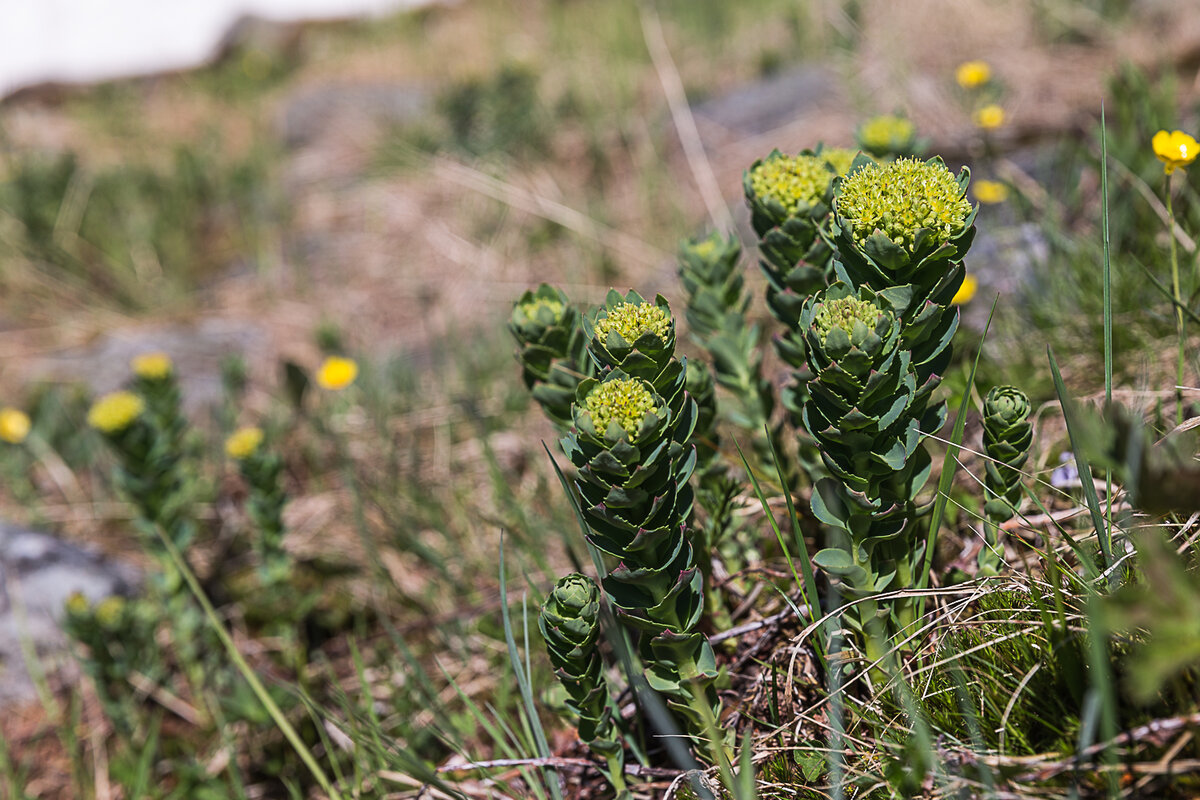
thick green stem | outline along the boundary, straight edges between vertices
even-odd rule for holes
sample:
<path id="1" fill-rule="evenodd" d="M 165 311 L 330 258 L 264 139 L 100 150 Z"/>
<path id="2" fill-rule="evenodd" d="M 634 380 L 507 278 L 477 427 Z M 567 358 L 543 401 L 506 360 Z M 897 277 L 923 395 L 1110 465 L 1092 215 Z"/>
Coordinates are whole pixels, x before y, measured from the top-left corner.
<path id="1" fill-rule="evenodd" d="M 1182 424 L 1184 418 L 1183 387 L 1186 334 L 1181 295 L 1173 209 L 1170 173 L 1165 177 L 1166 193 L 1166 204 L 1168 216 L 1168 228 L 1172 274 L 1172 285 L 1175 304 L 1177 337 L 1177 369 L 1176 378 L 1177 424 Z"/>

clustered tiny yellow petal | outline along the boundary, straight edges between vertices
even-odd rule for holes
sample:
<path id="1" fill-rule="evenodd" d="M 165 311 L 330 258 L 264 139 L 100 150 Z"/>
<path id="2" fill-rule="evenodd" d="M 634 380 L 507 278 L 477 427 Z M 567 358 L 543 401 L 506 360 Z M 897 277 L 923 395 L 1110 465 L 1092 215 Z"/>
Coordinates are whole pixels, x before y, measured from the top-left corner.
<path id="1" fill-rule="evenodd" d="M 353 360 L 348 358 L 336 356 L 329 356 L 324 361 L 316 373 L 316 381 L 321 388 L 328 390 L 341 390 L 353 383 L 358 373 L 358 364 Z"/>
<path id="2" fill-rule="evenodd" d="M 850 224 L 854 238 L 861 245 L 878 230 L 895 244 L 912 252 L 918 230 L 927 229 L 937 244 L 945 243 L 962 231 L 972 208 L 956 178 L 940 161 L 925 162 L 914 158 L 901 158 L 886 164 L 867 164 L 842 181 L 840 193 L 835 202 L 839 214 Z"/>
<path id="3" fill-rule="evenodd" d="M 0 440 L 13 444 L 20 444 L 25 440 L 31 429 L 31 422 L 28 416 L 21 410 L 10 407 L 0 408 Z"/>
<path id="4" fill-rule="evenodd" d="M 264 433 L 260 427 L 248 426 L 239 429 L 226 439 L 225 446 L 226 454 L 233 460 L 244 460 L 254 454 L 261 445 L 264 438 Z"/>
<path id="5" fill-rule="evenodd" d="M 877 151 L 900 148 L 910 144 L 915 135 L 915 126 L 911 121 L 904 117 L 896 115 L 881 115 L 872 118 L 863 124 L 859 131 L 859 138 L 865 147 Z"/>
<path id="6" fill-rule="evenodd" d="M 1161 130 L 1154 135 L 1152 142 L 1152 146 L 1156 155 L 1164 164 L 1164 172 L 1169 175 L 1177 168 L 1189 166 L 1200 154 L 1200 143 L 1190 135 L 1179 130 L 1171 131 Z"/>
<path id="7" fill-rule="evenodd" d="M 712 255 L 716 249 L 718 241 L 714 238 L 710 237 L 700 241 L 691 246 L 691 251 L 697 256 L 702 259 L 706 259 Z"/>
<path id="8" fill-rule="evenodd" d="M 112 595 L 101 601 L 95 608 L 95 617 L 98 624 L 106 630 L 115 630 L 126 608 L 126 601 L 118 595 Z"/>
<path id="9" fill-rule="evenodd" d="M 817 204 L 825 194 L 834 176 L 824 157 L 804 155 L 790 156 L 778 154 L 761 163 L 751 171 L 750 179 L 753 192 L 758 198 L 773 198 L 781 204 L 789 216 L 795 216 L 801 209 Z"/>
<path id="10" fill-rule="evenodd" d="M 977 292 L 978 282 L 976 277 L 968 274 L 964 278 L 960 287 L 950 302 L 955 305 L 962 305 L 971 301 Z"/>
<path id="11" fill-rule="evenodd" d="M 827 336 L 832 329 L 839 328 L 848 334 L 853 333 L 854 322 L 861 322 L 869 329 L 874 329 L 880 313 L 878 306 L 871 302 L 849 296 L 820 303 L 814 318 L 814 325 L 822 337 Z"/>
<path id="12" fill-rule="evenodd" d="M 971 187 L 975 197 L 980 203 L 989 204 L 998 204 L 1006 201 L 1010 193 L 1007 185 L 998 181 L 986 180 L 979 180 L 972 183 Z"/>
<path id="13" fill-rule="evenodd" d="M 65 602 L 65 608 L 68 613 L 77 616 L 81 616 L 87 613 L 90 609 L 90 603 L 88 599 L 82 592 L 74 591 L 68 597 Z"/>
<path id="14" fill-rule="evenodd" d="M 672 326 L 671 315 L 664 309 L 652 303 L 634 303 L 624 302 L 607 311 L 607 315 L 595 321 L 595 334 L 602 342 L 606 340 L 610 332 L 616 332 L 627 342 L 631 344 L 646 333 L 653 333 L 664 341 L 668 339 Z"/>
<path id="15" fill-rule="evenodd" d="M 996 104 L 989 104 L 975 111 L 973 118 L 974 123 L 980 128 L 986 130 L 996 129 L 1002 126 L 1005 122 L 1006 114 L 1003 108 Z"/>
<path id="16" fill-rule="evenodd" d="M 603 436 L 610 424 L 615 423 L 624 430 L 631 442 L 635 440 L 642 422 L 647 413 L 654 414 L 658 412 L 653 396 L 644 383 L 636 378 L 610 380 L 598 384 L 590 391 L 585 400 L 585 408 L 597 433 Z"/>
<path id="17" fill-rule="evenodd" d="M 991 68 L 985 61 L 973 60 L 960 64 L 956 71 L 956 80 L 963 89 L 973 89 L 987 83 L 991 78 Z"/>
<path id="18" fill-rule="evenodd" d="M 119 391 L 104 396 L 94 403 L 88 413 L 87 421 L 90 426 L 103 433 L 110 434 L 123 431 L 139 417 L 144 410 L 144 401 L 137 395 L 127 391 Z"/>
<path id="19" fill-rule="evenodd" d="M 152 352 L 138 355 L 131 360 L 131 368 L 138 377 L 149 380 L 161 380 L 167 377 L 173 370 L 173 364 L 171 359 L 165 352 Z"/>

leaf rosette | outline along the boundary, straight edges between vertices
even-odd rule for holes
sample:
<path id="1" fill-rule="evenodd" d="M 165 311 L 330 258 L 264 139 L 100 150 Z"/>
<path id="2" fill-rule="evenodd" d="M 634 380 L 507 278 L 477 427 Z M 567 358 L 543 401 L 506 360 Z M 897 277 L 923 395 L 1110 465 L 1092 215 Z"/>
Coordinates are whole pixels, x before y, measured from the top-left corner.
<path id="1" fill-rule="evenodd" d="M 883 484 L 904 468 L 917 449 L 920 439 L 919 420 L 912 412 L 917 389 L 909 352 L 902 346 L 902 324 L 887 298 L 864 286 L 856 291 L 839 282 L 806 302 L 800 320 L 808 350 L 808 367 L 812 376 L 805 385 L 810 398 L 801 411 L 801 423 L 817 442 L 827 469 L 865 506 L 877 508 Z"/>
<path id="2" fill-rule="evenodd" d="M 579 718 L 578 730 L 580 737 L 600 753 L 620 752 L 620 746 L 615 742 L 607 684 L 604 677 L 602 660 L 596 645 L 599 633 L 600 592 L 594 582 L 581 574 L 573 573 L 562 578 L 557 582 L 542 606 L 538 622 L 553 667 L 568 696 L 567 705 Z"/>
<path id="3" fill-rule="evenodd" d="M 989 390 L 984 403 L 983 436 L 984 451 L 988 458 L 985 465 L 985 486 L 989 495 L 984 509 L 990 518 L 998 522 L 1006 521 L 1013 516 L 1022 494 L 1022 469 L 1027 460 L 1032 440 L 1032 427 L 1028 420 L 1032 408 L 1028 397 L 1014 386 L 999 386 Z"/>

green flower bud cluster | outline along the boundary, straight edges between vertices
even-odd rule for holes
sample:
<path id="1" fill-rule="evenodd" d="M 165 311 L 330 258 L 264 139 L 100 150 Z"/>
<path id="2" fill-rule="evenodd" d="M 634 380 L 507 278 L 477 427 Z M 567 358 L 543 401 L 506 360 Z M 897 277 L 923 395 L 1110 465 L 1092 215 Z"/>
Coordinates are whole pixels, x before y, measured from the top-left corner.
<path id="1" fill-rule="evenodd" d="M 613 722 L 612 702 L 603 672 L 603 663 L 597 646 L 600 630 L 600 591 L 590 579 L 576 572 L 562 578 L 557 582 L 541 608 L 538 623 L 553 667 L 568 696 L 567 704 L 578 717 L 578 731 L 581 739 L 589 744 L 592 750 L 605 757 L 608 763 L 608 777 L 619 793 L 624 790 L 623 765 L 623 748 Z"/>
<path id="2" fill-rule="evenodd" d="M 562 440 L 563 450 L 577 470 L 576 484 L 591 543 L 619 563 L 603 580 L 603 588 L 619 621 L 639 632 L 639 647 L 651 687 L 663 694 L 694 736 L 703 734 L 703 720 L 693 707 L 697 700 L 716 710 L 715 661 L 706 637 L 696 629 L 703 610 L 703 578 L 686 524 L 693 506 L 693 491 L 688 482 L 698 459 L 691 441 L 697 422 L 697 405 L 686 390 L 686 363 L 675 359 L 675 324 L 665 300 L 658 296 L 652 305 L 632 290 L 626 297 L 610 291 L 605 307 L 598 310 L 588 348 L 601 376 L 580 382 L 573 408 L 574 426 Z"/>
<path id="3" fill-rule="evenodd" d="M 561 290 L 542 283 L 536 290 L 525 292 L 515 304 L 509 322 L 509 329 L 519 346 L 517 357 L 522 369 L 522 378 L 532 395 L 552 422 L 563 431 L 571 425 L 571 407 L 579 381 L 592 374 L 592 365 L 585 353 L 586 340 L 579 313 L 571 306 L 567 297 Z"/>
<path id="4" fill-rule="evenodd" d="M 1022 494 L 1022 469 L 1027 461 L 1032 440 L 1032 427 L 1028 420 L 1031 410 L 1029 399 L 1021 390 L 1011 386 L 999 386 L 989 390 L 984 402 L 983 433 L 983 447 L 987 460 L 985 464 L 985 514 L 987 518 L 985 544 L 979 555 L 980 574 L 998 575 L 1003 565 L 997 527 L 1014 516 Z"/>
<path id="5" fill-rule="evenodd" d="M 790 157 L 777 152 L 759 162 L 749 170 L 749 183 L 754 197 L 767 204 L 777 205 L 789 217 L 798 216 L 824 201 L 831 181 L 830 169 L 825 158 L 804 154 Z"/>

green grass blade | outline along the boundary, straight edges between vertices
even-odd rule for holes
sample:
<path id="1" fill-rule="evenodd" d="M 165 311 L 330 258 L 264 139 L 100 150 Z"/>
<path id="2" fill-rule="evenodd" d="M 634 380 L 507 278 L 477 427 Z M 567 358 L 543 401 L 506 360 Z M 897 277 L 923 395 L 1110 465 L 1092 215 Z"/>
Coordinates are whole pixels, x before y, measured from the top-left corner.
<path id="1" fill-rule="evenodd" d="M 1105 402 L 1112 402 L 1113 366 L 1111 274 L 1109 212 L 1108 204 L 1107 148 L 1105 113 L 1104 105 L 1102 100 L 1101 105 L 1101 166 L 1103 273 L 1104 349 L 1105 379 Z"/>
<path id="2" fill-rule="evenodd" d="M 528 719 L 540 757 L 549 759 L 551 754 L 534 702 L 530 684 L 530 676 L 525 673 L 514 639 L 508 605 L 506 583 L 504 537 L 502 533 L 500 544 L 499 571 L 501 614 L 506 643 L 511 666 L 516 676 Z M 557 773 L 553 768 L 548 767 L 544 769 L 547 784 L 553 797 L 557 800 L 562 800 Z"/>
<path id="3" fill-rule="evenodd" d="M 1090 465 L 1082 447 L 1077 446 L 1078 424 L 1056 360 L 1052 350 L 1048 345 L 1047 352 L 1055 387 L 1061 405 L 1085 500 L 1095 528 L 1106 569 L 1111 568 L 1113 563 L 1111 547 L 1111 530 L 1107 527 L 1092 478 Z M 1109 576 L 1112 581 L 1116 576 Z"/>
<path id="4" fill-rule="evenodd" d="M 774 438 L 771 434 L 769 426 L 765 424 L 764 429 L 773 465 L 782 488 L 795 542 L 798 548 L 804 582 L 806 604 L 809 603 L 812 619 L 819 619 L 823 614 L 820 604 L 815 578 L 803 533 L 800 528 L 791 492 L 787 490 L 788 484 L 785 477 L 781 460 L 775 447 Z M 739 456 L 741 451 L 739 446 Z"/>
<path id="5" fill-rule="evenodd" d="M 573 509 L 590 556 L 597 573 L 598 578 L 603 579 L 607 574 L 601 555 L 593 545 L 587 540 L 590 530 L 583 515 L 578 499 L 565 476 L 543 441 L 543 446 L 558 478 L 565 494 Z"/>

